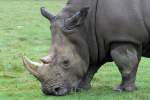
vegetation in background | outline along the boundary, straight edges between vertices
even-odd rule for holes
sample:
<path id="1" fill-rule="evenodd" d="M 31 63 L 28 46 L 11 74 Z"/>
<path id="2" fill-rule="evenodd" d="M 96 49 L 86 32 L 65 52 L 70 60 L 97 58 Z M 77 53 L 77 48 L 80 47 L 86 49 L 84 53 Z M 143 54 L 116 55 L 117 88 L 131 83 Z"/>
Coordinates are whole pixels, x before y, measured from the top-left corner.
<path id="1" fill-rule="evenodd" d="M 150 67 L 148 59 L 143 58 L 140 64 L 136 83 L 139 88 L 136 92 L 129 92 L 119 93 L 112 90 L 120 81 L 120 75 L 116 66 L 112 63 L 105 64 L 98 72 L 95 76 L 92 82 L 92 88 L 88 91 L 84 91 L 77 93 L 72 93 L 66 96 L 60 97 L 51 96 L 47 96 L 43 95 L 40 89 L 40 83 L 31 75 L 24 69 L 21 59 L 21 55 L 24 54 L 31 58 L 32 60 L 39 61 L 40 57 L 47 55 L 50 46 L 50 42 L 51 36 L 50 38 L 49 22 L 44 18 L 40 14 L 40 7 L 44 6 L 48 8 L 51 12 L 55 14 L 60 11 L 60 10 L 64 5 L 66 0 L 0 0 L 0 100 L 30 100 L 34 99 L 35 100 L 149 100 L 150 98 Z"/>

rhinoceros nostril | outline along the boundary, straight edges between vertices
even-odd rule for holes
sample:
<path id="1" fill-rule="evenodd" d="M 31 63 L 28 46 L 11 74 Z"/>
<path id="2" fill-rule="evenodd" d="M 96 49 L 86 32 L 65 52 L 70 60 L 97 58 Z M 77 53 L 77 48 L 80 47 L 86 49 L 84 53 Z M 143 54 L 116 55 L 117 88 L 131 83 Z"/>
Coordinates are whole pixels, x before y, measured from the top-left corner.
<path id="1" fill-rule="evenodd" d="M 58 92 L 62 89 L 59 87 L 55 88 L 54 87 L 54 92 L 56 93 L 60 93 Z"/>
<path id="2" fill-rule="evenodd" d="M 66 94 L 68 91 L 66 88 L 56 87 L 58 88 L 54 88 L 54 94 L 58 96 L 62 96 Z"/>
<path id="3" fill-rule="evenodd" d="M 62 88 L 58 87 L 53 90 L 56 92 L 57 92 Z"/>

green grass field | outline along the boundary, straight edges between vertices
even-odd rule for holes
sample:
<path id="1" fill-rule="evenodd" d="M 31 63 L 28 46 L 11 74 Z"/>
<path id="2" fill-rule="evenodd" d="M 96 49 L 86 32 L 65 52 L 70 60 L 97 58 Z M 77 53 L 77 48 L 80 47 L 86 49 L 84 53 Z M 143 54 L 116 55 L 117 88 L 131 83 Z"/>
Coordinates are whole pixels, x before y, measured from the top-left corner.
<path id="1" fill-rule="evenodd" d="M 150 100 L 150 67 L 149 63 L 150 63 L 149 59 L 143 58 L 140 64 L 136 82 L 138 87 L 138 90 L 134 92 L 130 92 L 118 93 L 112 90 L 120 81 L 120 75 L 116 66 L 112 63 L 105 64 L 99 71 L 95 76 L 92 82 L 92 88 L 88 91 L 84 91 L 77 93 L 72 93 L 66 96 L 61 97 L 49 96 L 44 96 L 40 90 L 40 83 L 31 75 L 24 69 L 21 59 L 21 55 L 24 54 L 28 56 L 33 60 L 38 61 L 40 57 L 45 56 L 48 52 L 51 43 L 50 42 L 49 24 L 47 20 L 41 16 L 39 10 L 41 6 L 45 6 L 52 12 L 55 14 L 64 6 L 66 0 L 0 0 L 0 100 Z"/>

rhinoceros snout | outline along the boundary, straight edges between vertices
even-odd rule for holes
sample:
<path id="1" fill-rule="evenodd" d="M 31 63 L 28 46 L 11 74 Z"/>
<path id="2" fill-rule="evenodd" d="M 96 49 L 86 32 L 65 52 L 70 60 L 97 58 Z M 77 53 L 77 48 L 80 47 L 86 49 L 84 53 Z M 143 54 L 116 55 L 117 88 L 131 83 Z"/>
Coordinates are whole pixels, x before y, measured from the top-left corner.
<path id="1" fill-rule="evenodd" d="M 67 88 L 61 87 L 56 87 L 54 88 L 50 91 L 46 89 L 42 89 L 42 92 L 46 95 L 51 95 L 58 96 L 62 96 L 66 95 L 69 91 Z"/>

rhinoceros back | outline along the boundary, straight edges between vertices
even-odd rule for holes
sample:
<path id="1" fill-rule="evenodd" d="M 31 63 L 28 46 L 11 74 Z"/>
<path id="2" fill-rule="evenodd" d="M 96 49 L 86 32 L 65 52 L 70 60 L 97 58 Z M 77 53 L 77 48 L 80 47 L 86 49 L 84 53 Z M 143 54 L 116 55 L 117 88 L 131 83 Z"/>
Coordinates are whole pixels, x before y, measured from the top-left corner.
<path id="1" fill-rule="evenodd" d="M 149 35 L 148 30 L 146 26 L 146 24 L 144 20 L 143 13 L 144 8 L 142 8 L 141 2 L 144 2 L 144 0 L 99 0 L 98 6 L 99 6 L 97 11 L 96 18 L 96 31 L 98 35 L 98 37 L 103 37 L 108 44 L 112 42 L 130 42 L 138 44 L 147 44 L 149 40 Z M 150 1 L 148 0 L 147 1 L 150 5 Z"/>

